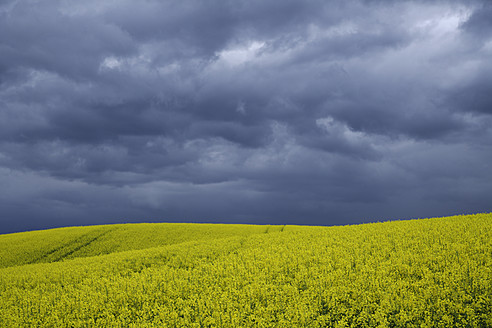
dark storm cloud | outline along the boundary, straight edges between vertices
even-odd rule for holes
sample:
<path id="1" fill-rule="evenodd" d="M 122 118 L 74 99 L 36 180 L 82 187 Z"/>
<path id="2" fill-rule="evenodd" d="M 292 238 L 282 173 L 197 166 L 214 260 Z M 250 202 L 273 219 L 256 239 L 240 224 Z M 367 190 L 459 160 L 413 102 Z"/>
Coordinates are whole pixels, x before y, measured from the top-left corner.
<path id="1" fill-rule="evenodd" d="M 468 112 L 475 112 L 478 114 L 485 114 L 492 115 L 492 68 L 488 67 L 485 70 L 479 73 L 472 79 L 454 89 L 452 94 L 449 97 L 449 101 L 452 102 L 457 110 Z"/>
<path id="2" fill-rule="evenodd" d="M 42 3 L 42 2 L 27 1 L 14 3 L 1 14 L 0 37 L 3 41 L 2 54 L 2 62 L 11 70 L 19 70 L 25 68 L 53 72 L 76 81 L 93 78 L 103 55 L 114 54 L 125 55 L 134 51 L 134 45 L 128 35 L 116 27 L 90 17 L 82 16 L 70 16 L 60 13 L 59 2 Z"/>
<path id="3" fill-rule="evenodd" d="M 31 1 L 0 1 L 0 232 L 65 225 L 129 221 L 174 220 L 226 222 L 336 224 L 492 210 L 485 196 L 491 193 L 492 91 L 492 28 L 492 8 L 487 1 L 285 1 L 117 1 L 54 1 Z"/>
<path id="4" fill-rule="evenodd" d="M 484 3 L 477 7 L 469 18 L 461 27 L 468 32 L 476 35 L 480 37 L 485 38 L 492 36 L 492 23 L 491 19 L 492 13 L 492 4 L 489 2 L 482 2 Z"/>

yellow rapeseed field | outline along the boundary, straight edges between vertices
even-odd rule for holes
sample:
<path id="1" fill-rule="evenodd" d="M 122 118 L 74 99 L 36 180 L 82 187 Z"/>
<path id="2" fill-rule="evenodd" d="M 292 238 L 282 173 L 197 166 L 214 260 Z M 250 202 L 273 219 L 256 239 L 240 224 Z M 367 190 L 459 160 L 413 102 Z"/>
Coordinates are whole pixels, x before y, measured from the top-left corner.
<path id="1" fill-rule="evenodd" d="M 473 215 L 333 227 L 190 224 L 132 224 L 66 228 L 0 235 L 0 327 L 492 327 L 492 214 Z"/>

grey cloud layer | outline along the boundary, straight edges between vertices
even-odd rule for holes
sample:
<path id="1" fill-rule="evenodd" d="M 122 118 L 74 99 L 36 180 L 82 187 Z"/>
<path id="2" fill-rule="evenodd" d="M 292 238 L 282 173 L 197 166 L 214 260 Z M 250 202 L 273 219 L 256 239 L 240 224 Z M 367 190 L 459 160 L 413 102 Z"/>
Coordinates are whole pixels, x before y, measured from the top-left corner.
<path id="1" fill-rule="evenodd" d="M 176 220 L 229 222 L 339 224 L 391 218 L 403 218 L 492 210 L 486 195 L 492 193 L 492 115 L 492 28 L 492 6 L 486 1 L 339 1 L 327 3 L 323 1 L 148 1 L 144 2 L 2 1 L 0 9 L 0 232 L 63 225 L 123 221 Z"/>

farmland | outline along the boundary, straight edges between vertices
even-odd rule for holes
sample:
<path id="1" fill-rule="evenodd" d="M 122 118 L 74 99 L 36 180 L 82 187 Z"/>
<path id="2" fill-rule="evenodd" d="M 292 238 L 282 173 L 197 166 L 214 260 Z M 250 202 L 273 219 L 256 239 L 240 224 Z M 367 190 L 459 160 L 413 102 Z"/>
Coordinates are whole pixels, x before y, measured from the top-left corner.
<path id="1" fill-rule="evenodd" d="M 465 327 L 492 327 L 492 214 L 473 215 L 331 227 L 194 224 L 131 224 L 65 228 L 0 235 L 0 327 Z"/>

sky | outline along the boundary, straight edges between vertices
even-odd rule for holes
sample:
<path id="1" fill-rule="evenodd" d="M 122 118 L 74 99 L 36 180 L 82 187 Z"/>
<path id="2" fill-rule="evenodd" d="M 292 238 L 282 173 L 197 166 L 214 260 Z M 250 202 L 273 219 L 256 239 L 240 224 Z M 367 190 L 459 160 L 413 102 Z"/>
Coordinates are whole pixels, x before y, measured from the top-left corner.
<path id="1" fill-rule="evenodd" d="M 84 0 L 0 0 L 0 233 L 65 226 L 133 222 L 214 222 L 233 223 L 335 225 L 485 212 L 492 212 L 492 1 L 487 0 L 435 1 L 348 0 L 321 1 L 223 0 L 200 1 L 196 0 Z"/>

